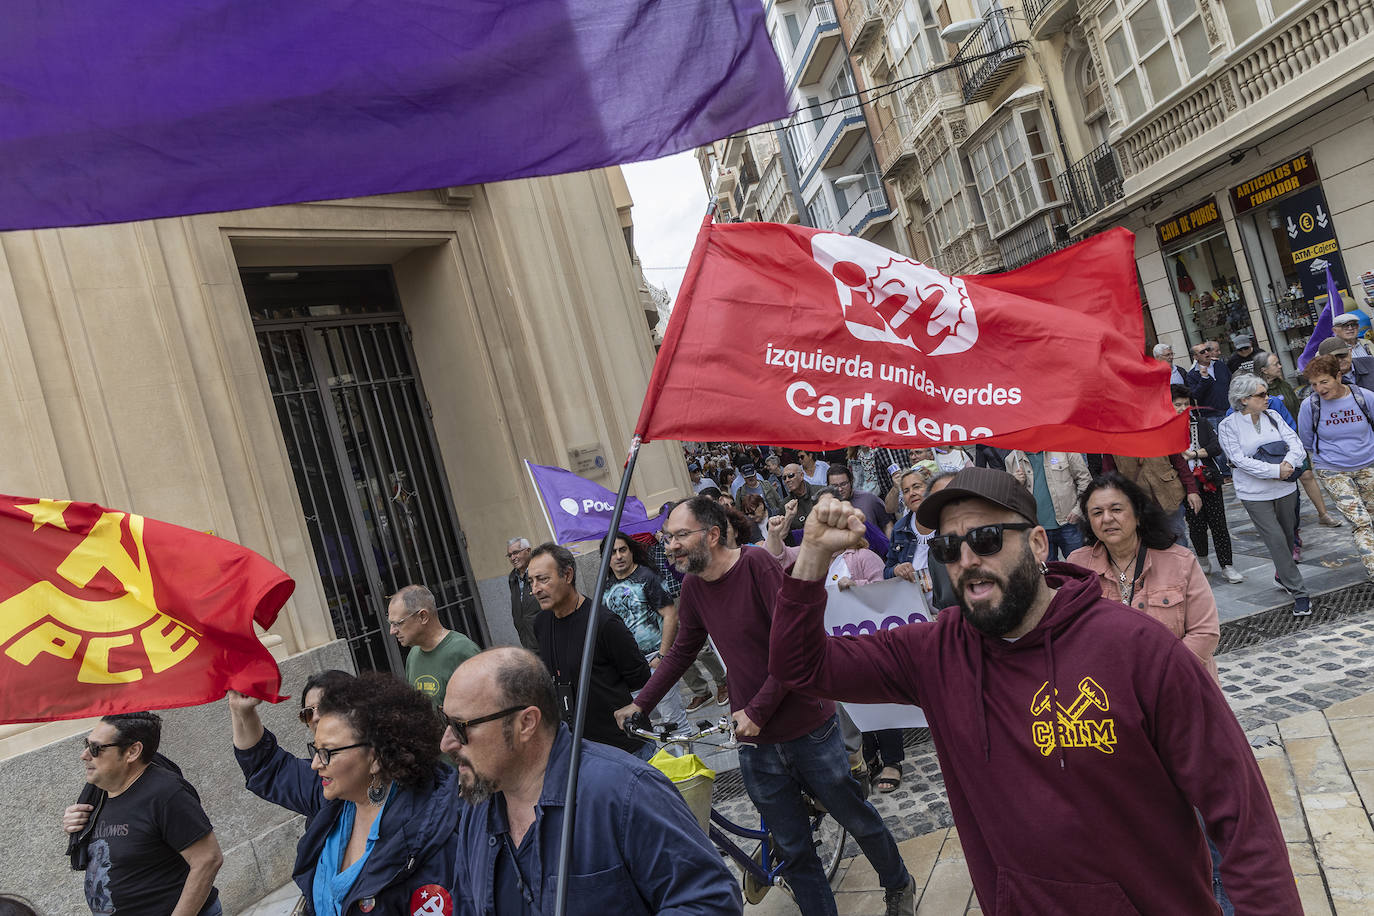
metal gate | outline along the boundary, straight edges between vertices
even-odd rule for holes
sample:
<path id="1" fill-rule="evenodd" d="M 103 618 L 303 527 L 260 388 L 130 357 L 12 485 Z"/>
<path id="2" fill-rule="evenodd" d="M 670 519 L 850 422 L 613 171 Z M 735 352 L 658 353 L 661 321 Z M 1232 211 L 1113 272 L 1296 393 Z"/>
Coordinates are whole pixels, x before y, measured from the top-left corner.
<path id="1" fill-rule="evenodd" d="M 403 670 L 399 646 L 387 631 L 386 608 L 390 596 L 409 583 L 421 583 L 434 592 L 441 622 L 485 645 L 489 641 L 478 608 L 464 541 L 453 507 L 409 341 L 387 268 L 315 271 L 300 270 L 242 271 L 261 352 L 336 634 L 347 642 L 359 670 Z M 340 306 L 339 285 L 367 294 L 362 307 Z"/>

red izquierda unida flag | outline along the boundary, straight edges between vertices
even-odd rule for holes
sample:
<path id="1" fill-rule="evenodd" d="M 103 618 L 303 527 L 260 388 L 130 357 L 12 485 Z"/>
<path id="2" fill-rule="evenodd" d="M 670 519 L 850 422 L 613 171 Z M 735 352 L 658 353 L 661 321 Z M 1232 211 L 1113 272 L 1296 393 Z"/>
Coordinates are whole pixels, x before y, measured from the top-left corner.
<path id="1" fill-rule="evenodd" d="M 208 534 L 87 503 L 0 495 L 0 723 L 36 722 L 198 704 L 220 699 L 228 688 L 273 702 L 279 700 L 280 671 L 254 631 L 254 622 L 269 628 L 295 586 L 285 573 L 251 550 Z"/>
<path id="2" fill-rule="evenodd" d="M 798 226 L 763 223 L 710 223 L 703 224 L 653 374 L 636 430 L 645 439 L 750 441 L 802 448 L 863 444 L 902 447 L 978 443 L 1033 450 L 1057 450 L 1146 456 L 1173 453 L 1188 447 L 1188 420 L 1171 408 L 1168 366 L 1146 356 L 1131 233 L 1115 228 L 1005 274 L 950 276 L 860 238 Z"/>

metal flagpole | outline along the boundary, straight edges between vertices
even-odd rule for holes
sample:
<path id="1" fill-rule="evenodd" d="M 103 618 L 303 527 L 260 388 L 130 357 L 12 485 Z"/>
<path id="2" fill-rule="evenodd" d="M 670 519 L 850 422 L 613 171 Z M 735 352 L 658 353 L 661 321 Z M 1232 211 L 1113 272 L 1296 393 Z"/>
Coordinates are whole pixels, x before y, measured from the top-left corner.
<path id="1" fill-rule="evenodd" d="M 567 887 L 577 798 L 577 785 L 592 664 L 599 622 L 602 595 L 608 577 L 611 551 L 605 548 L 603 539 L 602 556 L 594 591 L 590 598 L 592 606 L 584 640 L 576 695 L 570 761 L 558 860 L 554 916 L 565 916 Z M 619 526 L 626 501 L 641 442 L 637 434 L 632 440 L 607 537 L 613 537 Z"/>

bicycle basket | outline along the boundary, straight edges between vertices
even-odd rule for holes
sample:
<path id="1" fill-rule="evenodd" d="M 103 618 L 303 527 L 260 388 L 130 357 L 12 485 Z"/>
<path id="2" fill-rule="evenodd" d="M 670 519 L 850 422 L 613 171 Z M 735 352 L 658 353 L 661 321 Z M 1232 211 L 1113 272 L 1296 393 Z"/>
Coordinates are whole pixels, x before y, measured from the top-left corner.
<path id="1" fill-rule="evenodd" d="M 671 780 L 687 802 L 689 808 L 704 831 L 708 830 L 712 791 L 715 774 L 696 754 L 673 756 L 665 750 L 661 750 L 648 762 Z"/>

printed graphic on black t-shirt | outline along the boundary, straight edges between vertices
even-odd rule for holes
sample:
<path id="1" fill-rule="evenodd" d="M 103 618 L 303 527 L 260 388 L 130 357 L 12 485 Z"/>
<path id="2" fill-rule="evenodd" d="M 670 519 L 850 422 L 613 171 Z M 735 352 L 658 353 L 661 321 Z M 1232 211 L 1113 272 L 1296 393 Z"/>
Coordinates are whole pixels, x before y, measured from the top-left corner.
<path id="1" fill-rule="evenodd" d="M 180 853 L 213 829 L 201 806 L 173 772 L 152 765 L 124 793 L 104 801 L 88 845 L 90 857 L 85 876 L 85 894 L 90 911 L 97 916 L 124 914 L 131 916 L 164 916 L 174 911 L 190 868 Z M 216 897 L 213 890 L 205 903 L 209 905 Z"/>

